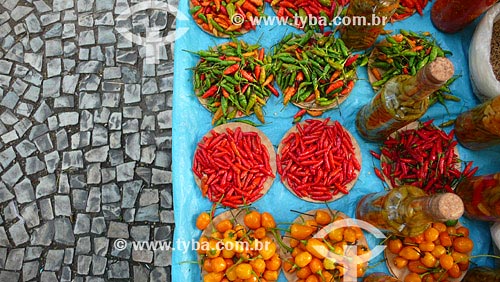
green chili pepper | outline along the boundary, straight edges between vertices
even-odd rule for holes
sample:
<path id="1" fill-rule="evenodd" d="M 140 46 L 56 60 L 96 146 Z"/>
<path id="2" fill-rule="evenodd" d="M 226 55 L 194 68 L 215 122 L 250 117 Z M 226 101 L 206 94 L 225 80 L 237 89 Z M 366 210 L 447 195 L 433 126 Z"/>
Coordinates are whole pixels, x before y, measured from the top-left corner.
<path id="1" fill-rule="evenodd" d="M 438 49 L 440 49 L 440 48 L 436 46 L 432 46 L 431 53 L 430 51 L 429 58 L 429 62 L 431 62 L 435 60 L 437 58 L 438 54 Z"/>
<path id="2" fill-rule="evenodd" d="M 225 115 L 226 117 L 228 105 L 228 100 L 223 96 L 221 96 L 221 106 L 224 117 Z"/>
<path id="3" fill-rule="evenodd" d="M 338 42 L 338 44 L 343 56 L 346 57 L 348 57 L 349 53 L 348 49 L 342 39 L 338 38 L 337 38 L 336 42 Z"/>
<path id="4" fill-rule="evenodd" d="M 337 70 L 341 70 L 343 69 L 343 65 L 328 58 L 327 57 L 326 61 L 330 66 Z"/>
<path id="5" fill-rule="evenodd" d="M 323 106 L 328 106 L 334 103 L 335 101 L 335 99 L 330 99 L 332 100 L 323 101 L 319 101 L 318 103 L 319 105 L 325 107 Z"/>
<path id="6" fill-rule="evenodd" d="M 222 33 L 225 33 L 226 32 L 225 29 L 220 26 L 215 20 L 211 18 L 210 20 L 209 20 L 213 27 L 217 30 Z"/>
<path id="7" fill-rule="evenodd" d="M 429 62 L 430 58 L 430 56 L 427 56 L 416 65 L 416 69 L 417 71 L 424 67 Z"/>
<path id="8" fill-rule="evenodd" d="M 403 29 L 401 29 L 400 32 L 403 36 L 407 37 L 410 36 L 409 32 Z"/>
<path id="9" fill-rule="evenodd" d="M 252 94 L 248 100 L 248 102 L 246 108 L 246 113 L 249 114 L 253 107 L 256 101 L 257 96 L 256 94 Z"/>
<path id="10" fill-rule="evenodd" d="M 224 76 L 223 81 L 225 80 L 231 84 L 234 85 L 239 84 L 239 82 L 233 78 L 229 76 Z"/>
<path id="11" fill-rule="evenodd" d="M 448 121 L 447 121 L 440 124 L 439 127 L 442 128 L 450 126 L 454 124 L 455 122 L 455 120 L 453 119 Z"/>
<path id="12" fill-rule="evenodd" d="M 243 93 L 239 93 L 238 96 L 238 101 L 240 106 L 241 106 L 245 111 L 248 104 L 245 96 Z"/>
<path id="13" fill-rule="evenodd" d="M 368 64 L 369 58 L 369 57 L 365 55 L 365 57 L 364 55 L 360 63 L 359 64 L 360 67 L 362 67 Z"/>
<path id="14" fill-rule="evenodd" d="M 260 126 L 260 125 L 256 123 L 246 119 L 239 119 L 236 121 L 248 124 L 255 127 Z"/>
<path id="15" fill-rule="evenodd" d="M 437 51 L 437 57 L 445 57 L 445 53 L 444 52 L 440 47 Z"/>
<path id="16" fill-rule="evenodd" d="M 203 6 L 199 5 L 197 6 L 196 6 L 190 9 L 189 12 L 191 15 L 196 13 L 197 12 L 201 9 L 203 8 L 201 7 Z"/>
<path id="17" fill-rule="evenodd" d="M 198 19 L 199 18 L 205 22 L 206 23 L 208 23 L 208 19 L 206 17 L 203 13 L 199 13 L 198 15 Z"/>
<path id="18" fill-rule="evenodd" d="M 232 19 L 236 12 L 236 9 L 233 3 L 232 4 L 231 2 L 226 5 L 226 9 L 228 13 L 229 18 Z"/>
<path id="19" fill-rule="evenodd" d="M 388 35 L 388 36 L 385 37 L 386 41 L 392 44 L 397 45 L 398 43 L 393 37 Z"/>
<path id="20" fill-rule="evenodd" d="M 295 64 L 297 61 L 297 59 L 291 56 L 283 56 L 279 57 L 280 60 L 286 63 Z"/>
<path id="21" fill-rule="evenodd" d="M 294 73 L 293 71 L 288 82 L 288 86 L 292 86 L 295 82 L 295 78 L 296 78 L 298 72 L 294 71 Z"/>
<path id="22" fill-rule="evenodd" d="M 302 38 L 299 43 L 300 46 L 302 46 L 307 43 L 314 34 L 314 32 L 312 31 L 308 31 Z"/>
<path id="23" fill-rule="evenodd" d="M 458 97 L 453 95 L 445 94 L 443 94 L 443 98 L 447 100 L 450 100 L 458 102 L 462 100 Z"/>
<path id="24" fill-rule="evenodd" d="M 383 61 L 376 61 L 372 63 L 371 66 L 379 68 L 386 70 L 390 68 L 392 66 L 388 63 Z"/>
<path id="25" fill-rule="evenodd" d="M 373 85 L 371 86 L 378 87 L 386 83 L 391 77 L 392 76 L 385 76 L 387 77 L 382 77 L 382 79 L 377 81 L 371 84 Z"/>
<path id="26" fill-rule="evenodd" d="M 401 55 L 407 57 L 413 57 L 418 55 L 418 53 L 413 51 L 407 50 L 406 50 L 402 52 Z"/>

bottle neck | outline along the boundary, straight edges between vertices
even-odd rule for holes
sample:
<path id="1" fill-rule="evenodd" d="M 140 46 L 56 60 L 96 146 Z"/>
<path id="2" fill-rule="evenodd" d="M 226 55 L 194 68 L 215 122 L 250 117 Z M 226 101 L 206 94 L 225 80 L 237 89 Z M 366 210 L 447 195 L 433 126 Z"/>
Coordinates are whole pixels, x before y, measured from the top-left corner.
<path id="1" fill-rule="evenodd" d="M 464 211 L 463 204 L 462 200 L 456 195 L 451 193 L 445 193 L 443 194 L 436 194 L 428 196 L 420 197 L 414 200 L 415 201 L 411 203 L 422 209 L 425 214 L 434 221 L 444 222 L 445 221 L 452 220 L 460 218 Z"/>
<path id="2" fill-rule="evenodd" d="M 424 100 L 446 83 L 446 81 L 442 82 L 433 80 L 427 75 L 427 68 L 423 67 L 415 76 L 410 77 L 401 84 L 403 84 L 400 93 L 399 99 L 405 102 L 418 102 Z"/>

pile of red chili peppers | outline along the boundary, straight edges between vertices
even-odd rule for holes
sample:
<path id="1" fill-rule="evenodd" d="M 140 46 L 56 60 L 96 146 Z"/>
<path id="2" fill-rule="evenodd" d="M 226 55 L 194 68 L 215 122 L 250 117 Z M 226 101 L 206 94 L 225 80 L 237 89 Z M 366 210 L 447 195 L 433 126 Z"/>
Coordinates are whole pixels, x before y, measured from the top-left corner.
<path id="1" fill-rule="evenodd" d="M 264 182 L 270 177 L 275 177 L 270 166 L 270 156 L 266 147 L 262 144 L 258 133 L 254 132 L 243 132 L 239 126 L 234 131 L 228 128 L 225 133 L 218 133 L 212 130 L 209 137 L 204 137 L 202 141 L 198 144 L 198 148 L 195 153 L 192 169 L 194 173 L 201 181 L 201 189 L 203 196 L 207 196 L 214 203 L 219 202 L 223 205 L 228 207 L 235 208 L 244 204 L 250 204 L 263 196 L 262 191 L 264 187 Z"/>
<path id="2" fill-rule="evenodd" d="M 384 181 L 384 175 L 389 179 L 392 186 L 405 185 L 412 185 L 421 188 L 429 193 L 446 192 L 452 192 L 458 183 L 465 177 L 472 177 L 479 167 L 472 168 L 472 162 L 468 163 L 463 171 L 456 167 L 461 162 L 454 150 L 458 142 L 453 139 L 454 132 L 453 130 L 448 134 L 432 125 L 432 119 L 420 125 L 418 128 L 399 132 L 395 137 L 390 137 L 386 140 L 381 148 L 381 155 L 371 151 L 372 155 L 379 159 L 382 157 L 381 162 L 382 172 L 375 167 L 375 174 Z"/>
<path id="3" fill-rule="evenodd" d="M 337 121 L 332 122 L 328 119 L 322 120 L 310 119 L 296 125 L 297 132 L 292 133 L 283 139 L 280 152 L 277 158 L 277 168 L 283 182 L 287 184 L 299 197 L 307 197 L 317 201 L 328 201 L 340 192 L 344 194 L 348 193 L 346 185 L 355 179 L 361 168 L 361 164 L 356 158 L 353 144 L 349 135 Z"/>
<path id="4" fill-rule="evenodd" d="M 190 10 L 194 20 L 202 29 L 216 36 L 222 37 L 237 36 L 242 34 L 245 32 L 255 28 L 253 17 L 259 17 L 263 16 L 264 4 L 263 0 L 234 0 L 230 1 L 218 0 L 190 0 L 192 8 Z"/>
<path id="5" fill-rule="evenodd" d="M 307 29 L 310 27 L 319 27 L 323 31 L 324 27 L 330 24 L 334 17 L 338 15 L 340 10 L 350 2 L 349 0 L 271 0 L 265 0 L 266 2 L 270 2 L 271 6 L 277 11 L 276 13 L 279 18 L 287 20 L 292 25 L 298 28 Z M 295 19 L 299 17 L 303 19 L 307 19 L 307 22 L 305 26 L 300 25 L 303 24 Z M 317 19 L 311 22 L 311 18 Z M 310 25 L 312 24 L 317 24 L 314 26 Z"/>

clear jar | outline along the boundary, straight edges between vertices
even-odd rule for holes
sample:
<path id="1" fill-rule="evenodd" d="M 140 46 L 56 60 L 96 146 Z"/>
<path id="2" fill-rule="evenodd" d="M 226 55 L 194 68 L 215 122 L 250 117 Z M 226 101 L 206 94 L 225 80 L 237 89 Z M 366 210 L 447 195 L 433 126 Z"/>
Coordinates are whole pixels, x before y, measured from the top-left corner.
<path id="1" fill-rule="evenodd" d="M 379 35 L 383 30 L 386 24 L 399 6 L 399 0 L 351 0 L 344 18 L 346 22 L 348 20 L 351 22 L 342 26 L 340 30 L 341 38 L 345 43 L 347 47 L 359 50 L 367 49 L 373 45 Z M 353 22 L 363 18 L 366 21 L 361 24 Z"/>
<path id="2" fill-rule="evenodd" d="M 372 141 L 383 141 L 393 132 L 407 125 L 423 116 L 426 112 L 429 106 L 429 101 L 428 97 L 446 83 L 446 81 L 452 77 L 454 72 L 453 64 L 447 59 L 441 57 L 421 68 L 415 76 L 403 75 L 396 76 L 389 80 L 379 91 L 369 104 L 365 105 L 358 113 L 356 119 L 356 126 L 361 136 L 365 139 Z"/>
<path id="3" fill-rule="evenodd" d="M 457 187 L 455 191 L 461 198 L 464 204 L 466 216 L 476 220 L 491 221 L 500 221 L 500 173 L 480 176 L 475 176 L 468 179 L 464 179 Z"/>
<path id="4" fill-rule="evenodd" d="M 470 110 L 459 115 L 455 121 L 455 134 L 458 141 L 463 146 L 472 150 L 478 150 L 483 149 L 500 144 L 500 96 L 498 96 Z"/>
<path id="5" fill-rule="evenodd" d="M 437 0 L 433 5 L 431 12 L 431 18 L 432 22 L 436 28 L 444 32 L 451 33 L 457 32 L 465 27 L 496 3 L 497 0 Z"/>
<path id="6" fill-rule="evenodd" d="M 451 193 L 437 194 L 428 196 L 423 190 L 414 186 L 405 185 L 405 186 L 396 187 L 387 192 L 374 193 L 364 196 L 357 205 L 356 214 L 356 218 L 367 222 L 377 227 L 394 233 L 401 236 L 416 236 L 424 232 L 432 222 L 443 222 L 449 220 L 455 220 L 461 217 L 464 211 L 463 204 L 459 196 Z"/>

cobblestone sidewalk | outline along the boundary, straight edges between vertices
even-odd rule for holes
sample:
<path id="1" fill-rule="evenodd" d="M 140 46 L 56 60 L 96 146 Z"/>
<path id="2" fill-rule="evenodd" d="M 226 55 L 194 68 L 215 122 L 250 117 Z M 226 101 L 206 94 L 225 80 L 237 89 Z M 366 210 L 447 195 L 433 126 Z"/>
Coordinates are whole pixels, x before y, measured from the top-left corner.
<path id="1" fill-rule="evenodd" d="M 120 238 L 130 241 L 171 240 L 174 228 L 171 177 L 171 122 L 173 70 L 173 45 L 161 46 L 159 54 L 160 64 L 145 64 L 146 48 L 135 44 L 124 38 L 114 27 L 125 27 L 133 33 L 144 36 L 147 30 L 153 28 L 165 36 L 175 29 L 175 15 L 164 11 L 151 9 L 135 13 L 121 21 L 116 17 L 140 1 L 116 0 L 0 0 L 0 282 L 29 281 L 51 282 L 56 281 L 170 281 L 171 252 L 167 251 L 134 251 L 129 243 L 123 251 L 113 243 Z M 177 0 L 168 0 L 170 5 L 177 6 Z"/>

